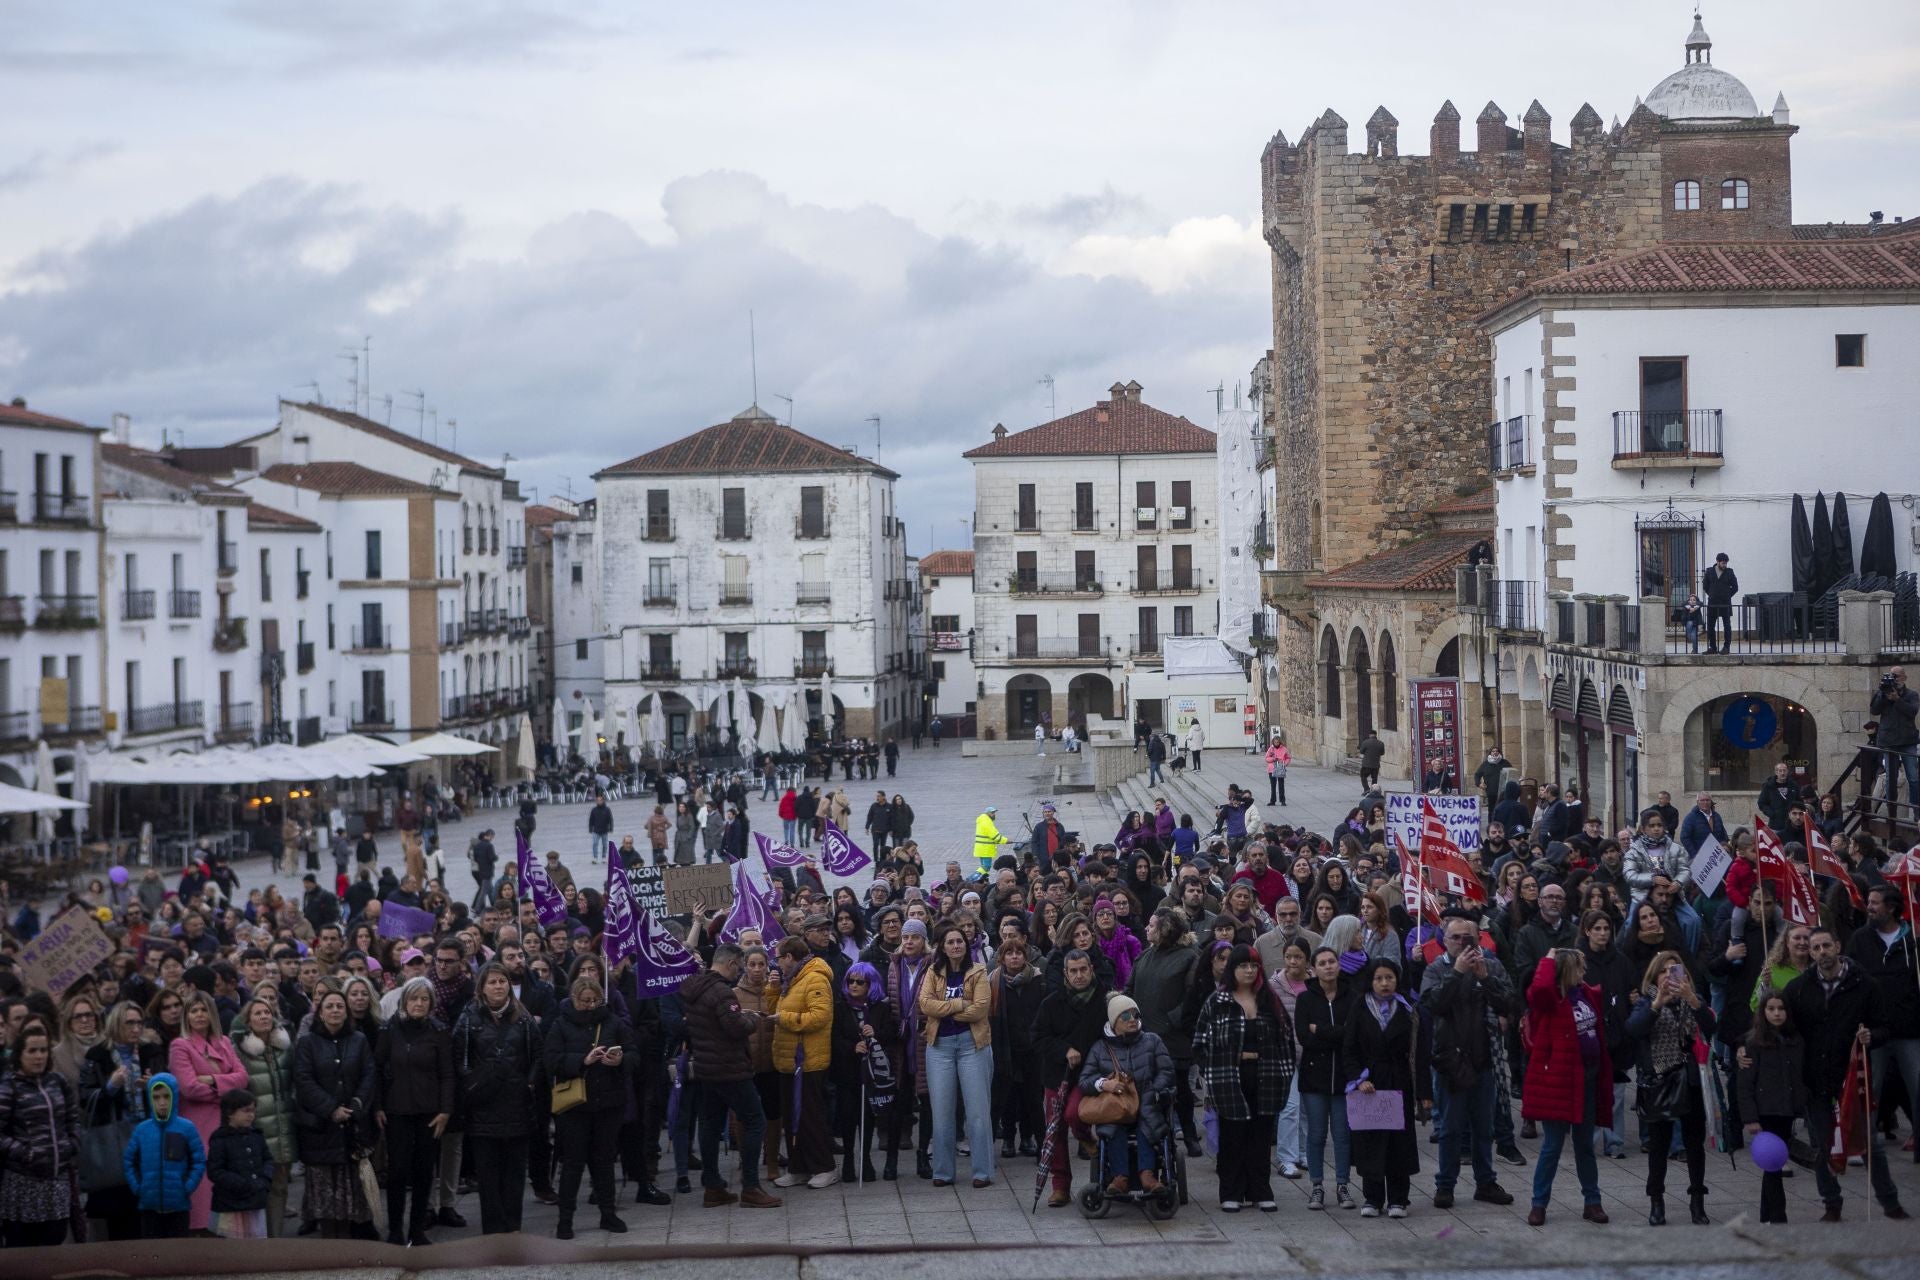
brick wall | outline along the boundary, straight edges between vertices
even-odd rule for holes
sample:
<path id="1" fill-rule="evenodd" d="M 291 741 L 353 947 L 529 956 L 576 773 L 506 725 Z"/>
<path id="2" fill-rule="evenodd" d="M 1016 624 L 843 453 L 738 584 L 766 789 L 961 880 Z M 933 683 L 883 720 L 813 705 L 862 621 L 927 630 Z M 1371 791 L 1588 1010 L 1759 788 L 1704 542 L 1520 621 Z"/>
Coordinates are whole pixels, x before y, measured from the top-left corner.
<path id="1" fill-rule="evenodd" d="M 1792 126 L 1724 130 L 1666 129 L 1660 134 L 1665 198 L 1662 219 L 1663 239 L 1685 241 L 1715 241 L 1786 238 L 1791 235 L 1792 215 L 1789 142 Z M 1683 179 L 1700 183 L 1700 208 L 1695 212 L 1674 210 L 1673 189 Z M 1748 209 L 1722 210 L 1722 183 L 1732 178 L 1748 182 Z"/>

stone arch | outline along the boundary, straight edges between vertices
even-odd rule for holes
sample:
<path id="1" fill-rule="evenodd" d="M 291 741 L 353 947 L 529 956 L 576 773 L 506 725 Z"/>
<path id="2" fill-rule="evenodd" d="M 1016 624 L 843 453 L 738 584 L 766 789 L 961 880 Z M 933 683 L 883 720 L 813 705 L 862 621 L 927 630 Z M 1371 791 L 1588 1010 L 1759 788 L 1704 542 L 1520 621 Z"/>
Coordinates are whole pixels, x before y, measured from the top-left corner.
<path id="1" fill-rule="evenodd" d="M 1350 674 L 1353 714 L 1350 718 L 1356 735 L 1362 738 L 1374 729 L 1374 699 L 1372 658 L 1366 634 L 1357 626 L 1349 634 L 1347 649 L 1347 664 Z"/>
<path id="2" fill-rule="evenodd" d="M 1539 665 L 1536 657 L 1529 653 L 1521 667 L 1519 691 L 1521 697 L 1526 700 L 1538 702 L 1543 698 L 1543 687 Z"/>
<path id="3" fill-rule="evenodd" d="M 1390 629 L 1382 629 L 1378 647 L 1380 684 L 1379 714 L 1382 728 L 1390 732 L 1397 730 L 1401 694 L 1396 646 Z"/>
<path id="4" fill-rule="evenodd" d="M 1052 691 L 1050 682 L 1044 677 L 1027 671 L 1008 679 L 1005 692 L 1006 725 L 1009 738 L 1031 736 L 1036 725 L 1051 715 Z"/>
<path id="5" fill-rule="evenodd" d="M 1842 723 L 1841 708 L 1819 687 L 1790 668 L 1746 669 L 1735 668 L 1719 669 L 1708 667 L 1689 679 L 1684 697 L 1670 698 L 1652 731 L 1661 734 L 1681 735 L 1689 717 L 1701 705 L 1738 692 L 1768 694 L 1793 700 L 1806 708 L 1818 725 L 1838 725 Z"/>
<path id="6" fill-rule="evenodd" d="M 1433 669 L 1437 676 L 1450 677 L 1458 677 L 1461 673 L 1461 650 L 1460 637 L 1456 635 L 1440 646 L 1436 653 Z"/>
<path id="7" fill-rule="evenodd" d="M 1582 719 L 1598 721 L 1602 719 L 1604 714 L 1597 687 L 1590 679 L 1582 679 L 1579 684 L 1576 705 L 1576 714 Z"/>
<path id="8" fill-rule="evenodd" d="M 1115 690 L 1112 682 L 1106 675 L 1096 672 L 1086 672 L 1071 678 L 1068 690 L 1068 718 L 1083 735 L 1089 718 L 1112 719 L 1115 714 Z"/>
<path id="9" fill-rule="evenodd" d="M 1332 719 L 1340 719 L 1342 715 L 1341 684 L 1342 665 L 1338 641 L 1332 626 L 1325 626 L 1322 631 L 1319 655 L 1322 717 Z"/>

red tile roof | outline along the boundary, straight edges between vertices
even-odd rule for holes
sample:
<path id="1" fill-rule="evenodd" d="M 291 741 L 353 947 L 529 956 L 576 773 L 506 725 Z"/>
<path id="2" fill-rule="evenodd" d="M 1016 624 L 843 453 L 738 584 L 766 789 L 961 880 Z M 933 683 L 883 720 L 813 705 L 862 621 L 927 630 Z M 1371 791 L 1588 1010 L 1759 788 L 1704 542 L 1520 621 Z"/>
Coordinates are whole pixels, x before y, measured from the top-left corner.
<path id="1" fill-rule="evenodd" d="M 267 468 L 260 474 L 265 480 L 332 495 L 369 496 L 455 495 L 350 462 L 324 461 L 304 463 L 281 463 Z"/>
<path id="2" fill-rule="evenodd" d="M 248 529 L 278 532 L 320 532 L 321 526 L 315 522 L 300 516 L 255 501 L 249 504 L 247 511 Z"/>
<path id="3" fill-rule="evenodd" d="M 188 492 L 229 495 L 237 499 L 245 497 L 240 492 L 199 473 L 188 471 L 175 465 L 163 454 L 109 441 L 101 445 L 101 461 Z"/>
<path id="4" fill-rule="evenodd" d="M 970 576 L 974 569 L 974 552 L 970 550 L 940 550 L 923 555 L 919 561 L 919 571 L 922 576 L 935 577 L 947 577 Z"/>
<path id="5" fill-rule="evenodd" d="M 24 404 L 0 403 L 0 423 L 11 425 L 100 432 L 104 429 L 38 412 L 27 408 Z"/>
<path id="6" fill-rule="evenodd" d="M 1137 454 L 1211 453 L 1216 451 L 1216 435 L 1181 416 L 1170 415 L 1140 401 L 1138 383 L 1115 387 L 1111 399 L 1099 401 L 1092 407 L 995 440 L 965 452 L 963 458 Z"/>
<path id="7" fill-rule="evenodd" d="M 283 402 L 293 404 L 300 409 L 367 433 L 390 443 L 398 444 L 441 461 L 450 463 L 472 472 L 493 477 L 505 477 L 503 468 L 491 466 L 413 436 L 352 412 L 310 402 Z"/>
<path id="8" fill-rule="evenodd" d="M 668 475 L 830 472 L 864 472 L 897 479 L 897 474 L 875 462 L 780 424 L 756 405 L 728 420 L 599 471 L 596 475 Z"/>
<path id="9" fill-rule="evenodd" d="M 1453 567 L 1465 563 L 1468 551 L 1490 531 L 1441 532 L 1397 548 L 1377 554 L 1330 571 L 1305 583 L 1310 588 L 1417 591 L 1451 591 L 1454 583 Z"/>
<path id="10" fill-rule="evenodd" d="M 535 504 L 527 507 L 525 514 L 525 524 L 530 529 L 550 526 L 557 521 L 571 519 L 566 513 L 543 504 Z"/>

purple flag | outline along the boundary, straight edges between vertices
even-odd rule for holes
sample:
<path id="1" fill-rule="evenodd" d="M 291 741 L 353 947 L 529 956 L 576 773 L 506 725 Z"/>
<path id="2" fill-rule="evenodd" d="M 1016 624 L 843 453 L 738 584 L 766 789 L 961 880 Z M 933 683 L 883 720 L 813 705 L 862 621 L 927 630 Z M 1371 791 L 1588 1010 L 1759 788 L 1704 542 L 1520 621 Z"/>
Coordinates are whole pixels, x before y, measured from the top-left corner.
<path id="1" fill-rule="evenodd" d="M 761 858 L 769 870 L 792 868 L 802 865 L 806 859 L 806 853 L 786 843 L 773 840 L 766 835 L 755 832 L 754 836 Z"/>
<path id="2" fill-rule="evenodd" d="M 631 883 L 623 865 L 616 856 L 608 862 L 604 903 L 603 950 L 610 965 L 616 965 L 622 957 L 636 954 L 640 947 L 639 912 L 633 899 Z"/>
<path id="3" fill-rule="evenodd" d="M 750 928 L 759 930 L 764 945 L 770 945 L 784 936 L 770 904 L 761 894 L 745 871 L 743 863 L 735 863 L 733 873 L 735 902 L 718 935 L 722 943 L 736 943 L 742 932 Z"/>
<path id="4" fill-rule="evenodd" d="M 389 938 L 410 938 L 419 934 L 434 934 L 437 929 L 437 920 L 432 912 L 399 904 L 383 903 L 377 930 L 378 936 Z"/>
<path id="5" fill-rule="evenodd" d="M 637 993 L 642 996 L 677 990 L 682 982 L 699 971 L 701 963 L 667 930 L 659 927 L 647 911 L 641 907 L 637 912 L 636 929 L 638 940 L 632 954 Z"/>
<path id="6" fill-rule="evenodd" d="M 857 876 L 863 872 L 870 872 L 874 862 L 871 855 L 854 843 L 848 834 L 829 818 L 824 825 L 822 869 L 828 874 L 844 878 Z"/>
<path id="7" fill-rule="evenodd" d="M 563 897 L 552 883 L 543 865 L 535 861 L 525 834 L 516 830 L 517 872 L 523 891 L 529 894 L 534 904 L 537 919 L 543 927 L 562 922 L 567 917 Z"/>

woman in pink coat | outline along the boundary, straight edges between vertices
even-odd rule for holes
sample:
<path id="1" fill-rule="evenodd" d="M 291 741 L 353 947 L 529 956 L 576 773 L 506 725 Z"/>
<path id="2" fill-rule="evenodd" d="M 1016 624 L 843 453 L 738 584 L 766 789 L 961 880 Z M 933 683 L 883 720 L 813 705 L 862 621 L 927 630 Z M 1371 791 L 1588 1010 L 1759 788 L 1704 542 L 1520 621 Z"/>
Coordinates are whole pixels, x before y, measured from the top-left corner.
<path id="1" fill-rule="evenodd" d="M 169 1068 L 180 1084 L 180 1114 L 198 1131 L 204 1148 L 221 1121 L 220 1098 L 229 1090 L 247 1087 L 248 1075 L 231 1040 L 222 1034 L 217 1008 L 211 995 L 189 987 L 184 997 L 182 1032 L 169 1047 Z M 208 1226 L 213 1182 L 204 1178 L 191 1197 L 189 1229 L 203 1232 Z"/>

